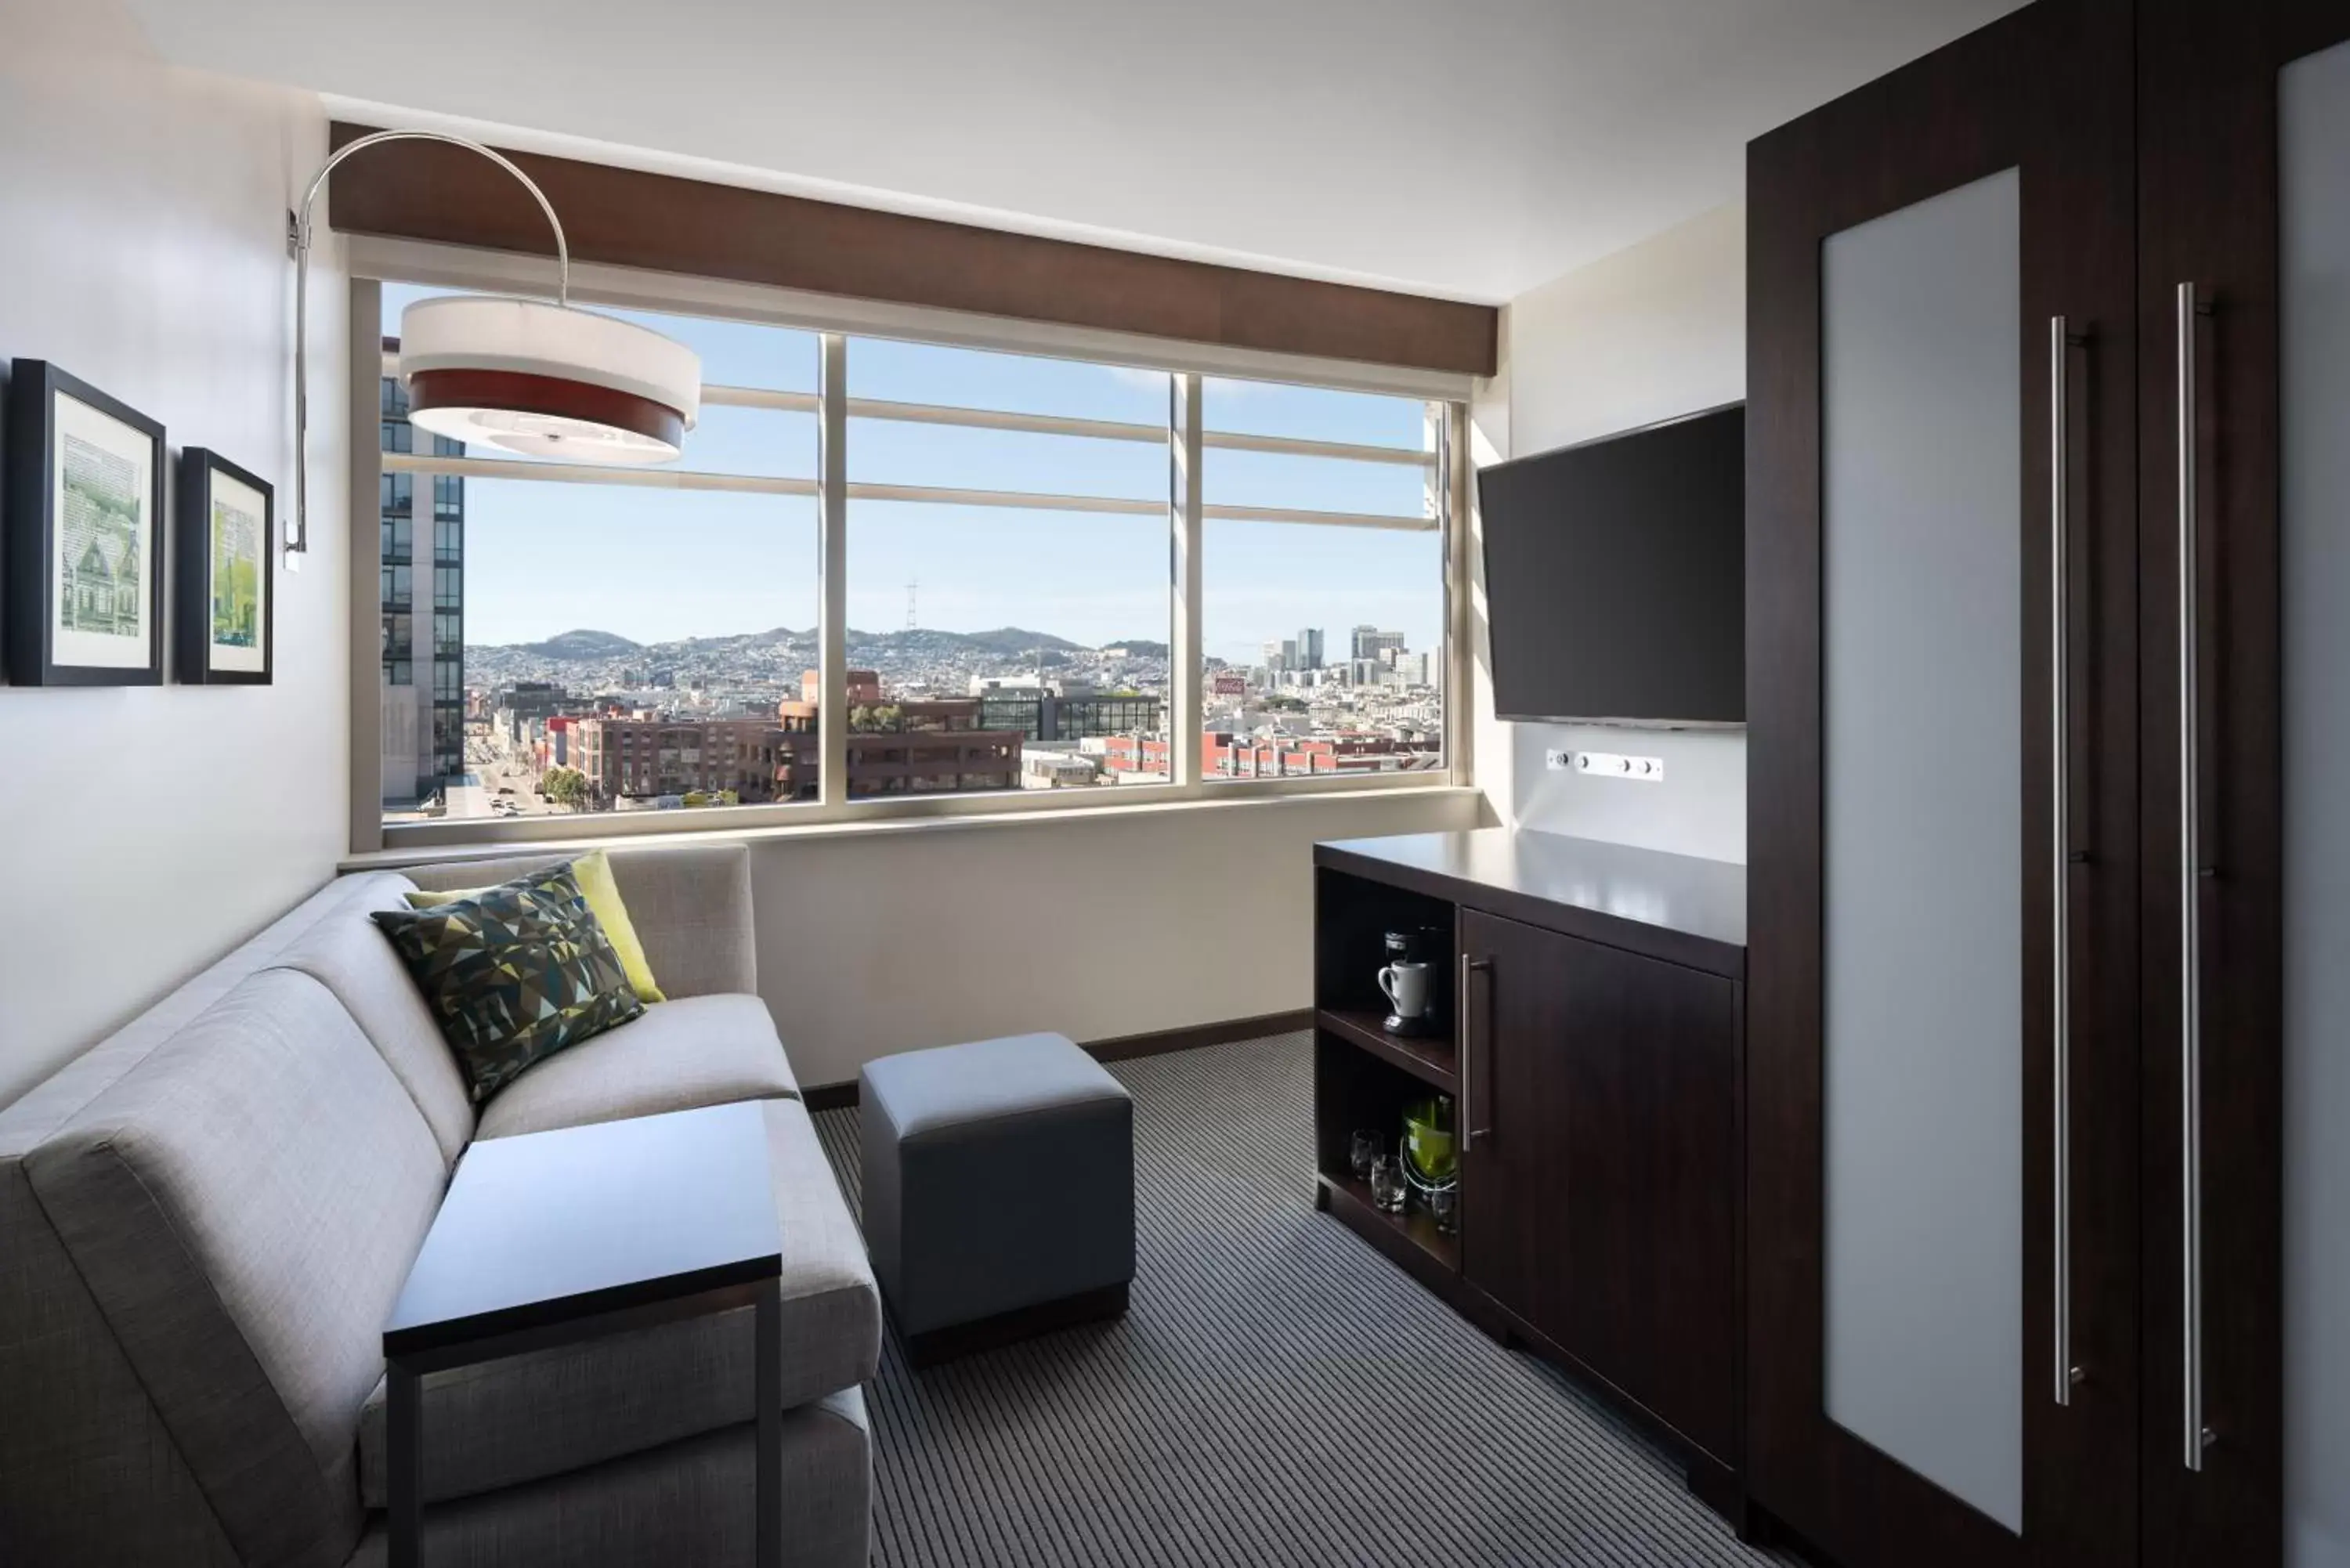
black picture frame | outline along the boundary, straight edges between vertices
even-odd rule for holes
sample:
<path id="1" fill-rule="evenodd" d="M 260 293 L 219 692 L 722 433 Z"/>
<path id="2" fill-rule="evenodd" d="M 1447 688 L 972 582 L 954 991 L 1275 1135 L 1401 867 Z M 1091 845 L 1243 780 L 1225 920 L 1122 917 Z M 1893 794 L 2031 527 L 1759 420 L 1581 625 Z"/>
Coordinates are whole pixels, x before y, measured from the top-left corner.
<path id="1" fill-rule="evenodd" d="M 5 487 L 0 625 L 11 681 L 25 686 L 156 685 L 163 680 L 162 576 L 167 555 L 166 441 L 163 425 L 45 360 L 14 359 L 8 390 Z M 62 455 L 70 452 L 80 466 L 64 483 L 89 476 L 77 515 L 58 516 Z M 68 585 L 68 529 L 79 535 L 74 582 Z M 131 640 L 120 629 L 128 626 L 140 643 L 137 648 L 109 647 Z M 127 525 L 119 514 L 126 502 L 135 509 Z"/>
<path id="2" fill-rule="evenodd" d="M 173 595 L 173 672 L 178 682 L 201 685 L 271 684 L 274 671 L 276 547 L 276 519 L 274 486 L 210 449 L 191 446 L 181 454 L 175 497 Z M 227 521 L 214 516 L 216 496 L 241 520 L 237 532 L 250 531 L 253 584 L 245 596 L 251 602 L 244 617 L 255 641 L 248 649 L 216 636 L 220 565 L 213 531 Z M 231 586 L 227 591 L 232 604 L 239 597 Z"/>

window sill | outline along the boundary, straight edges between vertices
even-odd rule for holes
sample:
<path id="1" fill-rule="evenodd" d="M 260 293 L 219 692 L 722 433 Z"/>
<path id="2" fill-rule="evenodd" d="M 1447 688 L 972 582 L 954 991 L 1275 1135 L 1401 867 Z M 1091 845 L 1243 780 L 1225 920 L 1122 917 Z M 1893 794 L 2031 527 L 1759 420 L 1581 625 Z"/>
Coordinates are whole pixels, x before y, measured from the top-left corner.
<path id="1" fill-rule="evenodd" d="M 1201 785 L 1196 792 L 1146 801 L 1056 805 L 1005 802 L 973 809 L 976 797 L 946 795 L 901 802 L 852 805 L 818 816 L 819 807 L 785 805 L 731 808 L 743 814 L 733 826 L 699 826 L 696 813 L 669 812 L 391 828 L 384 848 L 348 856 L 338 868 L 348 872 L 515 855 L 714 843 L 809 842 L 945 832 L 1000 830 L 1150 817 L 1336 807 L 1349 803 L 1482 801 L 1482 791 L 1467 784 L 1408 783 L 1233 781 Z M 629 815 L 655 816 L 663 826 L 636 829 Z"/>

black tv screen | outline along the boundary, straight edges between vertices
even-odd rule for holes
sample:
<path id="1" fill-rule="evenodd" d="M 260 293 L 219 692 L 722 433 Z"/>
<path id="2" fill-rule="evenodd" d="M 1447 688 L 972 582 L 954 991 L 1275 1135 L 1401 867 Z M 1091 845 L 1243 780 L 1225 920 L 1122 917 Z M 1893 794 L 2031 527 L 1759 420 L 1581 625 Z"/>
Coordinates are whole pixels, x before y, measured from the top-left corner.
<path id="1" fill-rule="evenodd" d="M 1493 692 L 1499 717 L 1669 726 L 1744 723 L 1744 407 L 1735 405 L 1487 468 L 1479 476 Z"/>

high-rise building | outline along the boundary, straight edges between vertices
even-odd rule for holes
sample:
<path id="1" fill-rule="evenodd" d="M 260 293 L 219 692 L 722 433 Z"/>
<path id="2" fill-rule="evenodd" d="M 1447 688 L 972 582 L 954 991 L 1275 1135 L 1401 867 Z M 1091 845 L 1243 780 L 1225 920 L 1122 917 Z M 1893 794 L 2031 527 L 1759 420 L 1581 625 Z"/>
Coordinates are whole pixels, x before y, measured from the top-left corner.
<path id="1" fill-rule="evenodd" d="M 415 503 L 418 475 L 386 472 L 380 482 L 381 680 L 387 691 L 386 722 L 415 726 L 413 740 L 386 733 L 382 784 L 385 805 L 406 805 L 431 797 L 464 772 L 465 698 L 463 655 L 464 481 L 456 475 L 429 475 L 429 509 L 421 516 Z M 395 376 L 380 380 L 381 450 L 404 453 L 416 450 L 406 392 Z M 434 435 L 431 451 L 437 455 L 462 455 L 463 444 Z M 400 340 L 387 337 L 382 345 L 386 353 L 397 352 Z M 404 690 L 413 695 L 389 701 L 389 692 Z"/>
<path id="2" fill-rule="evenodd" d="M 1323 668 L 1325 658 L 1324 632 L 1318 628 L 1304 628 L 1297 633 L 1296 645 L 1297 669 L 1312 670 Z"/>
<path id="3" fill-rule="evenodd" d="M 1357 626 L 1352 629 L 1350 659 L 1356 661 L 1379 661 L 1384 651 L 1402 652 L 1406 645 L 1405 636 L 1401 631 L 1383 630 L 1374 626 L 1366 624 Z"/>

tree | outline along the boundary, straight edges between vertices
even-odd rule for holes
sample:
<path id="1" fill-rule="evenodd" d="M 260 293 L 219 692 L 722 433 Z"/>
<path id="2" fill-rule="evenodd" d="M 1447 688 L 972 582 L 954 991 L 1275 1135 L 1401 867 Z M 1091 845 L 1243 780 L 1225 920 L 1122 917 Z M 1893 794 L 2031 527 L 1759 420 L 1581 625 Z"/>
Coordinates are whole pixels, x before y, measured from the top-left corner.
<path id="1" fill-rule="evenodd" d="M 585 805 L 588 793 L 588 781 L 582 771 L 567 766 L 558 766 L 549 770 L 542 782 L 543 792 L 553 803 L 571 810 L 578 810 Z"/>

